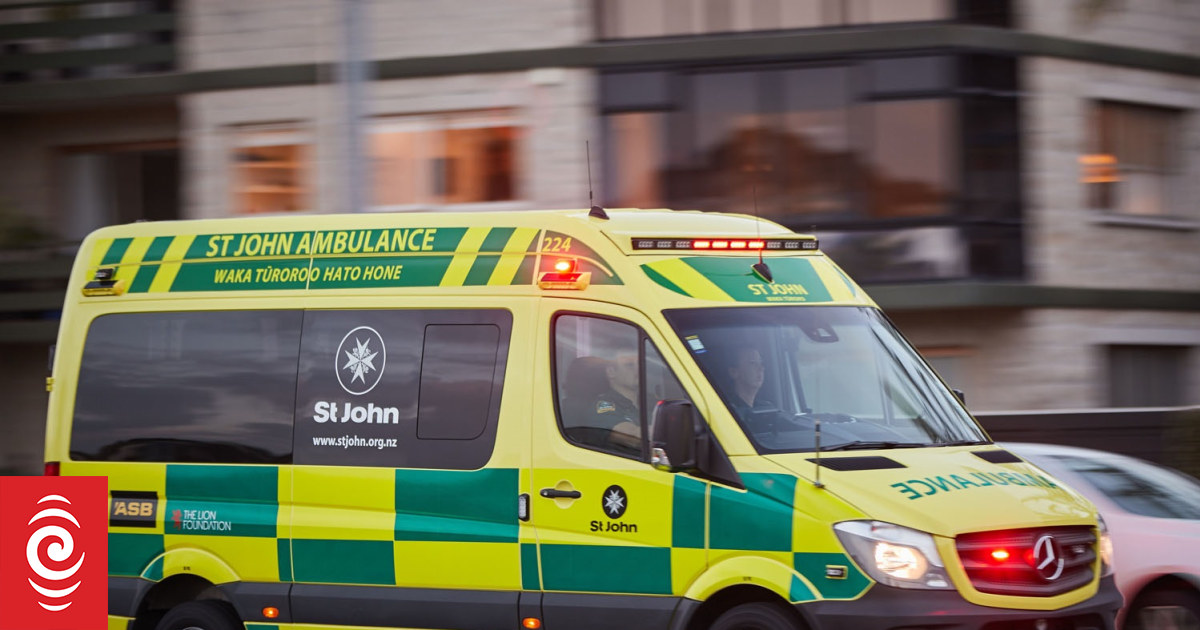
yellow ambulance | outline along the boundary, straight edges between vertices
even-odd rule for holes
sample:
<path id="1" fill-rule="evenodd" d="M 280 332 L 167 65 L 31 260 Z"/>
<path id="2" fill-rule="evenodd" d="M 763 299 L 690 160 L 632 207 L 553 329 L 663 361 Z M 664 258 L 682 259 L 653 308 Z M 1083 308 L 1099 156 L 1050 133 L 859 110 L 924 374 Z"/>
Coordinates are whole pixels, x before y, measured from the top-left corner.
<path id="1" fill-rule="evenodd" d="M 1107 536 L 1091 503 L 1043 472 L 995 444 L 865 293 L 820 250 L 816 239 L 752 217 L 731 214 L 595 208 L 577 211 L 332 215 L 141 223 L 100 229 L 84 241 L 70 281 L 53 363 L 46 447 L 47 474 L 107 476 L 109 489 L 109 629 L 330 629 L 334 628 L 784 630 L 919 628 L 1111 629 L 1120 601 L 1106 562 Z"/>

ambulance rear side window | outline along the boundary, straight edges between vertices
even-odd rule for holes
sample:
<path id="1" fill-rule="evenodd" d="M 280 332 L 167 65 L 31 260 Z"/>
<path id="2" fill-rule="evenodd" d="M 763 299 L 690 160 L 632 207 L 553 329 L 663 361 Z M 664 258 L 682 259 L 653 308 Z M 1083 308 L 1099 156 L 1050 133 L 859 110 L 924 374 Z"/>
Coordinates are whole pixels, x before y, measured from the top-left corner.
<path id="1" fill-rule="evenodd" d="M 485 466 L 490 458 L 495 444 L 512 321 L 511 312 L 499 309 L 343 309 L 306 311 L 296 387 L 294 462 L 299 465 L 358 466 L 471 470 Z"/>
<path id="2" fill-rule="evenodd" d="M 250 463 L 283 463 L 291 460 L 293 410 L 302 320 L 301 310 L 109 314 L 98 318 L 91 324 L 83 353 L 71 439 L 71 458 L 77 460 Z"/>
<path id="3" fill-rule="evenodd" d="M 486 427 L 493 394 L 501 329 L 495 325 L 427 325 L 425 331 L 418 409 L 417 438 L 424 439 L 472 440 L 480 436 Z"/>

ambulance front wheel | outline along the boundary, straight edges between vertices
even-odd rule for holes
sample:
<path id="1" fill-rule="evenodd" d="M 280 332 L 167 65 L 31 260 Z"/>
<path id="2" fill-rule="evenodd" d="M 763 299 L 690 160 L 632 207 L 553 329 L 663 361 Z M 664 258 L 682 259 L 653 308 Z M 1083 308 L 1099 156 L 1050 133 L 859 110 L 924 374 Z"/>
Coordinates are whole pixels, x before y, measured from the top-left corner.
<path id="1" fill-rule="evenodd" d="M 156 625 L 155 630 L 244 630 L 244 626 L 234 610 L 229 604 L 219 601 L 208 600 L 188 602 L 176 606 L 170 609 Z"/>
<path id="2" fill-rule="evenodd" d="M 795 614 L 775 604 L 760 602 L 739 605 L 727 611 L 718 617 L 708 630 L 801 630 L 805 626 L 797 619 Z"/>

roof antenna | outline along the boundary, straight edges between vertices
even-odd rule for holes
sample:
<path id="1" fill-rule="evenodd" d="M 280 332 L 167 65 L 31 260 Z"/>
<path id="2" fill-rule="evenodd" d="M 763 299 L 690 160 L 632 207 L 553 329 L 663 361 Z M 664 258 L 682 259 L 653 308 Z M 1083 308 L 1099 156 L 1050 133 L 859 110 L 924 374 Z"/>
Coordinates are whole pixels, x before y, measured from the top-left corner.
<path id="1" fill-rule="evenodd" d="M 589 183 L 589 201 L 590 209 L 587 216 L 607 220 L 610 218 L 602 207 L 593 204 L 593 189 L 590 165 L 590 141 L 585 141 L 585 147 L 587 158 L 587 167 Z"/>
<path id="2" fill-rule="evenodd" d="M 763 259 L 763 252 L 765 246 L 758 248 L 759 262 L 752 265 L 752 270 L 755 276 L 767 283 L 773 283 L 773 275 L 769 268 Z M 757 178 L 755 175 L 758 169 L 751 165 L 748 170 L 751 172 L 752 186 L 753 207 L 756 220 L 755 224 L 756 228 L 757 239 L 761 244 L 761 218 L 759 214 L 757 203 Z M 764 164 L 764 169 L 767 168 Z"/>

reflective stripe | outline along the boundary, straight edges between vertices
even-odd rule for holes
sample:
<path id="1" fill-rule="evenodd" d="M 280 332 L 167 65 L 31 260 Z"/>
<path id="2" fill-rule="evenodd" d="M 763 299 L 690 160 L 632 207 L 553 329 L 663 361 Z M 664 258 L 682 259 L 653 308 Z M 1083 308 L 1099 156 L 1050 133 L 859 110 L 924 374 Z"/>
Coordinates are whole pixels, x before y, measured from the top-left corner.
<path id="1" fill-rule="evenodd" d="M 648 266 L 684 290 L 691 296 L 695 298 L 716 301 L 733 301 L 732 297 L 685 262 L 678 259 L 668 259 L 649 264 Z"/>
<path id="2" fill-rule="evenodd" d="M 121 258 L 116 274 L 116 279 L 132 282 L 146 253 L 155 237 L 138 237 L 133 239 Z"/>
<path id="3" fill-rule="evenodd" d="M 504 248 L 505 253 L 501 255 L 488 281 L 488 285 L 507 285 L 511 284 L 521 264 L 524 260 L 531 244 L 539 232 L 538 228 L 519 228 L 514 231 Z"/>
<path id="4" fill-rule="evenodd" d="M 108 251 L 112 245 L 115 239 L 100 239 L 95 243 L 91 258 L 89 262 L 88 271 L 88 276 L 87 280 L 91 281 L 96 269 L 100 267 Z"/>
<path id="5" fill-rule="evenodd" d="M 483 243 L 491 228 L 479 227 L 469 228 L 456 249 L 455 254 L 441 281 L 439 286 L 459 286 L 463 285 Z"/>
<path id="6" fill-rule="evenodd" d="M 168 292 L 180 268 L 180 263 L 194 240 L 196 236 L 177 236 L 162 257 L 163 262 L 150 287 L 148 292 Z"/>

